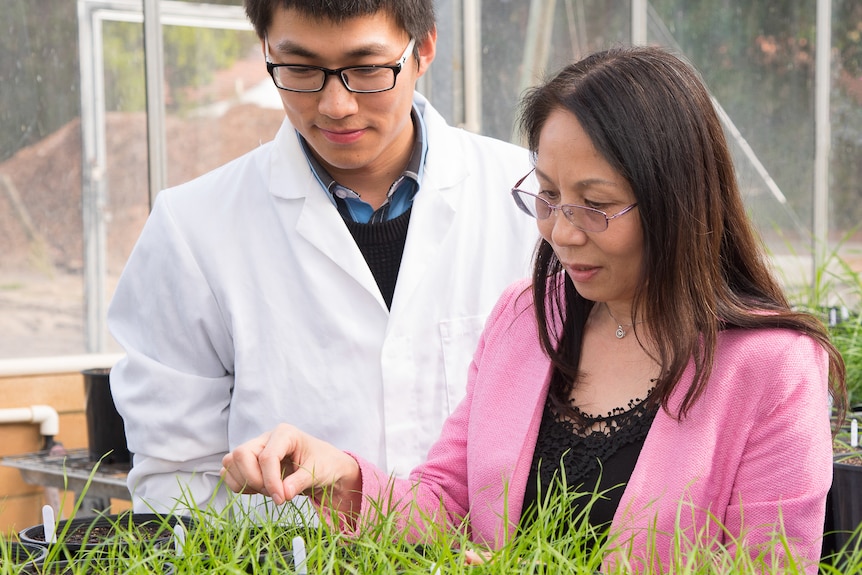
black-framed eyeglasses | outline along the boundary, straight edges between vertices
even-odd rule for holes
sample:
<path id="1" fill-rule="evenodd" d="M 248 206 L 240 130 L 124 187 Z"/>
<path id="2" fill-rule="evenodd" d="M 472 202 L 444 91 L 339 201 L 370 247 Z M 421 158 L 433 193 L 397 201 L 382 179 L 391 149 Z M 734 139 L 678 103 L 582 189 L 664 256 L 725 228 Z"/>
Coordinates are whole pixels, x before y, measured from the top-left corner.
<path id="1" fill-rule="evenodd" d="M 400 58 L 392 65 L 371 65 L 349 66 L 336 69 L 307 65 L 285 64 L 276 64 L 270 61 L 268 40 L 265 36 L 266 65 L 268 71 L 278 89 L 294 92 L 312 93 L 322 91 L 328 75 L 337 76 L 348 91 L 356 93 L 376 93 L 390 90 L 395 87 L 397 77 L 415 45 L 415 39 L 411 39 Z"/>
<path id="2" fill-rule="evenodd" d="M 610 221 L 627 213 L 637 206 L 637 203 L 633 203 L 615 214 L 611 215 L 594 208 L 573 204 L 567 204 L 555 205 L 536 194 L 519 189 L 534 170 L 531 170 L 515 184 L 511 191 L 515 203 L 523 212 L 539 220 L 548 219 L 555 211 L 559 210 L 571 224 L 582 231 L 593 232 L 602 232 L 607 229 Z"/>

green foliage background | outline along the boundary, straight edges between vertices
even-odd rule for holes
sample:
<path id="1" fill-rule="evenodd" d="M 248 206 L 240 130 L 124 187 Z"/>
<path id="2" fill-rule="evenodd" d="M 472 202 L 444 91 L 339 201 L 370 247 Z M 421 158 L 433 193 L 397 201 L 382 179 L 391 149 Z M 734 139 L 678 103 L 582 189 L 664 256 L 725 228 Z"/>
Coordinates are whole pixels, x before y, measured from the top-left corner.
<path id="1" fill-rule="evenodd" d="M 205 85 L 211 81 L 216 71 L 228 67 L 250 47 L 249 34 L 243 35 L 231 30 L 206 29 L 189 27 L 168 26 L 163 29 L 165 72 L 165 81 L 168 91 L 166 104 L 169 109 L 183 109 L 188 103 L 182 87 Z M 118 111 L 144 111 L 146 103 L 145 66 L 143 47 L 143 29 L 140 24 L 121 22 L 105 23 L 104 56 L 106 75 L 106 97 L 108 109 Z"/>
<path id="2" fill-rule="evenodd" d="M 0 162 L 12 156 L 16 151 L 38 141 L 80 115 L 77 4 L 74 0 L 3 0 L 3 8 L 0 12 L 0 143 Z M 187 103 L 182 87 L 205 85 L 218 69 L 228 67 L 257 41 L 252 33 L 184 27 L 168 26 L 163 28 L 165 79 L 168 88 L 167 103 L 169 109 L 182 109 Z M 143 41 L 143 25 L 134 23 L 106 22 L 104 26 L 104 49 L 106 109 L 110 111 L 140 111 L 145 109 L 145 87 Z M 241 0 L 208 0 L 210 4 L 239 5 Z"/>

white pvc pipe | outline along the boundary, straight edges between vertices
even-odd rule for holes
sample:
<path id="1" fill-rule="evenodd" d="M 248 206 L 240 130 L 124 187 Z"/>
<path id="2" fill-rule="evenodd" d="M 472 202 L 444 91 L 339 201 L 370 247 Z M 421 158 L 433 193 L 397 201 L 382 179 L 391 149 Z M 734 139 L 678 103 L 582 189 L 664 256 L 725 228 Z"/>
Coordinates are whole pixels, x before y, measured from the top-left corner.
<path id="1" fill-rule="evenodd" d="M 118 353 L 116 354 L 86 354 L 70 356 L 37 357 L 13 359 L 0 359 L 0 377 L 30 376 L 79 372 L 86 369 L 99 368 L 111 368 L 124 354 Z"/>
<path id="2" fill-rule="evenodd" d="M 33 405 L 25 408 L 10 408 L 0 409 L 0 424 L 17 423 L 32 423 L 40 425 L 40 435 L 54 437 L 59 434 L 59 416 L 57 412 L 53 407 L 45 405 Z"/>

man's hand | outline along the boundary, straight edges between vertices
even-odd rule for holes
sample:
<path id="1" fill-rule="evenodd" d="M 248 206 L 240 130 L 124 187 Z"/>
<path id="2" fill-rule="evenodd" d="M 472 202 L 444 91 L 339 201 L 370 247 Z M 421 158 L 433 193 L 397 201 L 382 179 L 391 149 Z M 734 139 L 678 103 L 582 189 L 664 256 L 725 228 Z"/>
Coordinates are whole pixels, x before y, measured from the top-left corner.
<path id="1" fill-rule="evenodd" d="M 226 484 L 233 492 L 249 494 L 258 493 L 271 497 L 274 503 L 281 504 L 300 494 L 308 495 L 318 503 L 333 506 L 343 513 L 358 513 L 361 496 L 361 476 L 358 464 L 352 457 L 328 443 L 313 437 L 290 425 L 282 424 L 273 430 L 243 444 L 223 457 L 221 475 Z"/>

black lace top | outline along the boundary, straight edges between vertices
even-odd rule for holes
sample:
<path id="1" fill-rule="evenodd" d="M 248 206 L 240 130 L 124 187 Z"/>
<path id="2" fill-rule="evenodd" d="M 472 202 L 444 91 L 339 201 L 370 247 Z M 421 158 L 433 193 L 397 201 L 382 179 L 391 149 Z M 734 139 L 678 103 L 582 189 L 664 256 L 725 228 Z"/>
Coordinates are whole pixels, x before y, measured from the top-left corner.
<path id="1" fill-rule="evenodd" d="M 597 417 L 573 408 L 582 417 L 582 421 L 558 414 L 548 398 L 545 405 L 523 503 L 522 525 L 534 521 L 533 512 L 539 498 L 544 499 L 549 490 L 559 488 L 561 461 L 563 467 L 565 483 L 568 488 L 583 492 L 603 493 L 603 497 L 595 501 L 589 513 L 588 522 L 596 528 L 606 528 L 612 520 L 626 484 L 630 478 L 648 432 L 658 407 L 649 405 L 645 398 L 630 400 L 628 409 L 618 408 L 607 415 Z M 572 501 L 574 506 L 583 499 Z"/>

